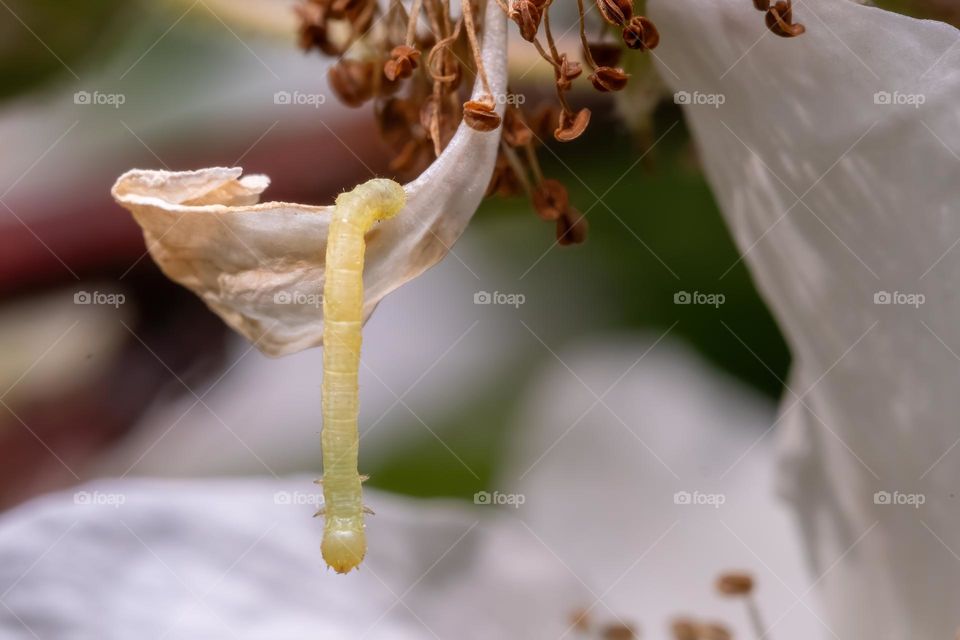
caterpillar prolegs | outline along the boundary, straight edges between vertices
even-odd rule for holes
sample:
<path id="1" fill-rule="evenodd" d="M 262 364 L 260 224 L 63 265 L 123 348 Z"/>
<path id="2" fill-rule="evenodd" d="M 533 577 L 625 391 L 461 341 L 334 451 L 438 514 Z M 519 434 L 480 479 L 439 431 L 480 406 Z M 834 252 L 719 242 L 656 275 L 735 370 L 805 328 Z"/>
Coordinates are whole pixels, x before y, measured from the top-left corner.
<path id="1" fill-rule="evenodd" d="M 326 252 L 326 276 L 323 300 L 324 315 L 322 405 L 323 422 L 321 438 L 323 465 L 323 484 L 325 524 L 321 549 L 325 562 L 339 573 L 346 573 L 360 564 L 366 552 L 361 478 L 357 468 L 359 443 L 358 420 L 358 380 L 363 318 L 363 273 L 365 250 L 365 235 L 375 222 L 393 217 L 403 208 L 406 198 L 403 187 L 388 179 L 373 179 L 337 197 L 329 231 Z"/>

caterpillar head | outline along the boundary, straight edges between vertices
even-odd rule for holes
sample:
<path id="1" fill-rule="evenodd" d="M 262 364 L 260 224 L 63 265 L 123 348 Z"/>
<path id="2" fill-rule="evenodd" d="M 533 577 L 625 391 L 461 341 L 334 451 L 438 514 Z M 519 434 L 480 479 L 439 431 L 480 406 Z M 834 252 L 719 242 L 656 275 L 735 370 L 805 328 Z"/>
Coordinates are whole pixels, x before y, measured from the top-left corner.
<path id="1" fill-rule="evenodd" d="M 406 194 L 402 186 L 392 180 L 379 178 L 370 180 L 358 186 L 352 190 L 339 195 L 336 200 L 337 212 L 346 216 L 357 217 L 374 222 L 390 219 L 399 213 L 406 204 Z"/>

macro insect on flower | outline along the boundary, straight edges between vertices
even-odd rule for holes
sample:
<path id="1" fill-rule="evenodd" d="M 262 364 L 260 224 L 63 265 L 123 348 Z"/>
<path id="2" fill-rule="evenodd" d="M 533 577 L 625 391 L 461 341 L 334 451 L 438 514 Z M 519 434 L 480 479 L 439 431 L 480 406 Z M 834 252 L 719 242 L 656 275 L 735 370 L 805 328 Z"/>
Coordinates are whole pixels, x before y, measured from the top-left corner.
<path id="1" fill-rule="evenodd" d="M 231 326 L 268 355 L 279 356 L 324 344 L 323 436 L 325 516 L 324 559 L 340 573 L 359 565 L 365 552 L 361 477 L 357 470 L 357 374 L 362 325 L 382 297 L 438 261 L 458 238 L 484 195 L 525 193 L 538 217 L 555 225 L 558 244 L 576 244 L 586 240 L 586 217 L 574 208 L 562 182 L 545 176 L 535 152 L 546 136 L 563 143 L 578 139 L 590 125 L 590 109 L 573 107 L 567 94 L 587 66 L 589 83 L 600 93 L 621 92 L 631 79 L 620 63 L 624 50 L 648 51 L 657 47 L 661 37 L 652 20 L 636 12 L 633 0 L 595 0 L 600 33 L 592 40 L 586 36 L 587 13 L 582 0 L 576 2 L 582 63 L 560 49 L 550 24 L 550 0 L 467 0 L 446 3 L 436 0 L 392 1 L 384 8 L 374 0 L 304 0 L 297 8 L 300 47 L 336 59 L 328 74 L 329 85 L 342 102 L 354 108 L 372 101 L 383 138 L 393 150 L 391 172 L 418 177 L 404 188 L 389 180 L 374 181 L 338 198 L 336 208 L 279 203 L 256 204 L 269 182 L 265 176 L 241 176 L 242 170 L 219 168 L 188 172 L 132 171 L 120 177 L 112 193 L 142 227 L 150 254 L 169 277 L 194 291 Z M 509 19 L 552 69 L 558 107 L 527 111 L 509 97 L 506 79 L 506 24 Z M 794 23 L 789 0 L 772 4 L 756 1 L 771 31 L 786 38 L 802 34 L 803 26 Z M 468 75 L 474 78 L 472 93 L 464 101 L 460 86 Z"/>

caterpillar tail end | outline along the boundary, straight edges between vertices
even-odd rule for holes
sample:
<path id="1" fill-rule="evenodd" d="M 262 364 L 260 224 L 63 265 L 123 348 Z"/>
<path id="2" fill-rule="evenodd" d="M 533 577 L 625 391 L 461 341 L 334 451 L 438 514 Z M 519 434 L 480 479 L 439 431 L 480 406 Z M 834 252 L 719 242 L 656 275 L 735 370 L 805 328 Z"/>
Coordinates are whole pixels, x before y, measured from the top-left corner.
<path id="1" fill-rule="evenodd" d="M 345 206 L 371 214 L 374 221 L 387 220 L 397 215 L 404 207 L 406 203 L 406 193 L 400 184 L 390 179 L 375 178 L 359 185 L 352 190 L 341 194 L 335 199 L 338 207 Z"/>
<path id="2" fill-rule="evenodd" d="M 321 548 L 323 558 L 329 567 L 341 574 L 346 574 L 360 565 L 364 558 L 366 551 L 366 541 L 364 531 L 355 529 L 343 529 L 339 530 L 325 530 L 323 538 Z"/>

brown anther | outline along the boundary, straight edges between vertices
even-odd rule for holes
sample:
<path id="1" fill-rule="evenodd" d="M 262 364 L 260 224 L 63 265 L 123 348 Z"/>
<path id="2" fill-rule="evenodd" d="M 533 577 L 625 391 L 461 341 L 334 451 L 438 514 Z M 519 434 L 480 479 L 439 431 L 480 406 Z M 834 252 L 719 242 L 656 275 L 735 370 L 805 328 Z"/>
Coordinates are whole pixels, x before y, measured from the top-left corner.
<path id="1" fill-rule="evenodd" d="M 569 206 L 569 195 L 563 184 L 554 179 L 544 179 L 535 188 L 532 198 L 532 203 L 536 213 L 543 221 L 555 221 L 561 218 Z"/>
<path id="2" fill-rule="evenodd" d="M 559 118 L 557 106 L 547 104 L 540 107 L 529 120 L 530 126 L 536 139 L 540 142 L 544 141 L 553 135 Z"/>
<path id="3" fill-rule="evenodd" d="M 408 78 L 412 75 L 413 70 L 417 68 L 421 53 L 416 49 L 407 45 L 398 45 L 392 49 L 390 53 L 391 59 L 385 62 L 384 67 L 384 74 L 387 79 L 391 81 Z"/>
<path id="4" fill-rule="evenodd" d="M 778 0 L 774 5 L 768 9 L 765 19 L 768 29 L 778 36 L 789 38 L 790 37 L 796 37 L 805 33 L 805 25 L 793 23 L 792 16 L 792 4 L 791 0 Z"/>
<path id="5" fill-rule="evenodd" d="M 556 231 L 558 243 L 563 246 L 576 245 L 585 242 L 588 230 L 588 224 L 585 216 L 572 207 L 568 207 L 564 213 L 557 221 Z"/>
<path id="6" fill-rule="evenodd" d="M 328 79 L 331 87 L 343 103 L 351 107 L 359 107 L 365 102 L 372 98 L 374 85 L 374 63 L 365 61 L 341 59 L 340 62 L 330 67 L 328 74 Z"/>
<path id="7" fill-rule="evenodd" d="M 483 132 L 488 132 L 496 129 L 501 124 L 501 117 L 495 111 L 493 100 L 489 98 L 482 100 L 470 100 L 464 103 L 463 108 L 463 119 L 466 124 L 475 130 Z"/>
<path id="8" fill-rule="evenodd" d="M 625 624 L 611 624 L 602 629 L 600 637 L 604 640 L 635 640 L 637 635 L 633 627 Z"/>
<path id="9" fill-rule="evenodd" d="M 566 91 L 571 88 L 573 80 L 580 76 L 582 72 L 582 68 L 579 62 L 573 61 L 568 59 L 567 55 L 563 52 L 560 56 L 559 68 L 556 71 L 557 76 L 556 81 L 557 86 L 560 91 Z"/>
<path id="10" fill-rule="evenodd" d="M 585 130 L 589 124 L 591 115 L 591 111 L 587 108 L 583 108 L 575 113 L 565 110 L 561 111 L 559 118 L 559 126 L 554 132 L 555 139 L 562 142 L 569 142 L 579 137 Z"/>
<path id="11" fill-rule="evenodd" d="M 325 6 L 314 2 L 298 4 L 294 9 L 299 19 L 298 39 L 299 47 L 308 52 L 313 49 L 318 49 L 325 54 L 332 56 L 340 55 L 342 51 L 329 40 L 327 24 L 327 11 Z"/>
<path id="12" fill-rule="evenodd" d="M 521 116 L 520 111 L 517 107 L 508 107 L 505 112 L 502 136 L 503 141 L 511 147 L 520 147 L 529 144 L 533 141 L 533 133 Z"/>
<path id="13" fill-rule="evenodd" d="M 330 17 L 338 19 L 346 20 L 357 34 L 361 34 L 365 32 L 370 28 L 373 16 L 378 6 L 376 0 L 333 0 L 329 2 Z"/>
<path id="14" fill-rule="evenodd" d="M 730 631 L 723 625 L 716 623 L 697 625 L 697 638 L 700 640 L 732 640 L 733 637 Z"/>
<path id="15" fill-rule="evenodd" d="M 572 612 L 570 616 L 570 623 L 573 628 L 574 629 L 579 632 L 584 633 L 588 631 L 590 627 L 590 614 L 588 610 L 584 609 L 577 609 Z"/>
<path id="16" fill-rule="evenodd" d="M 595 0 L 597 6 L 604 19 L 609 23 L 616 26 L 623 26 L 631 19 L 633 8 L 631 0 Z"/>
<path id="17" fill-rule="evenodd" d="M 599 67 L 588 77 L 595 88 L 599 91 L 603 92 L 620 91 L 626 86 L 629 76 L 621 68 Z"/>
<path id="18" fill-rule="evenodd" d="M 531 43 L 536 37 L 542 17 L 542 4 L 539 4 L 533 0 L 513 0 L 510 6 L 509 16 L 518 26 L 522 38 Z"/>
<path id="19" fill-rule="evenodd" d="M 595 63 L 599 66 L 603 66 L 614 67 L 618 66 L 622 56 L 623 50 L 621 46 L 617 44 L 608 42 L 606 43 L 591 43 L 589 46 L 590 53 Z"/>
<path id="20" fill-rule="evenodd" d="M 752 592 L 754 584 L 752 576 L 748 574 L 742 573 L 731 572 L 729 573 L 721 574 L 716 581 L 716 589 L 720 594 L 733 596 L 746 595 Z"/>
<path id="21" fill-rule="evenodd" d="M 753 4 L 757 10 L 765 12 L 770 8 L 770 0 L 753 0 Z"/>
<path id="22" fill-rule="evenodd" d="M 675 619 L 671 624 L 671 629 L 674 640 L 698 640 L 698 629 L 696 623 L 689 619 L 685 618 Z"/>
<path id="23" fill-rule="evenodd" d="M 495 195 L 503 197 L 517 196 L 523 192 L 523 185 L 518 177 L 514 168 L 510 163 L 505 154 L 501 151 L 498 155 L 492 176 L 486 192 L 487 196 Z"/>
<path id="24" fill-rule="evenodd" d="M 660 35 L 654 23 L 647 18 L 642 16 L 634 16 L 624 28 L 622 32 L 622 38 L 627 47 L 637 50 L 651 50 L 657 47 L 660 41 Z"/>

